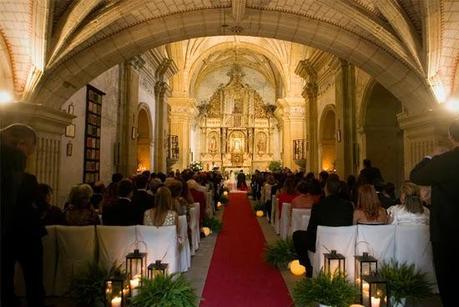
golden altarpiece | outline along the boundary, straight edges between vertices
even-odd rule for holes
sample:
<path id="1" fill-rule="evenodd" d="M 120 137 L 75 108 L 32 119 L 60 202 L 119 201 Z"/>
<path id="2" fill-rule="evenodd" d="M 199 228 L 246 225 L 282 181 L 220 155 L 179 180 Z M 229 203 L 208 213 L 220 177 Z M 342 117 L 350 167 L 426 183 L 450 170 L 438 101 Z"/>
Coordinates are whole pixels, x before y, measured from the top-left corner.
<path id="1" fill-rule="evenodd" d="M 274 129 L 277 129 L 277 122 L 273 115 L 276 105 L 266 104 L 256 90 L 243 83 L 244 75 L 239 65 L 234 65 L 229 73 L 230 80 L 226 85 L 221 84 L 210 98 L 208 103 L 204 103 L 199 106 L 201 141 L 201 160 L 208 169 L 217 166 L 224 170 L 239 169 L 246 171 L 251 171 L 255 169 L 265 169 L 272 159 L 272 137 Z"/>

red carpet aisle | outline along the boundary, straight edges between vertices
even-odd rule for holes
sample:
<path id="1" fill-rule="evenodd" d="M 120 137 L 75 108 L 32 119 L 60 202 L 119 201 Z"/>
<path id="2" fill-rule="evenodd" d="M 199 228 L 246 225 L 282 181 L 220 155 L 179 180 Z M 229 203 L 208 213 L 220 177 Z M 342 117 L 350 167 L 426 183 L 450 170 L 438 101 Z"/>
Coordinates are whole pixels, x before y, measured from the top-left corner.
<path id="1" fill-rule="evenodd" d="M 272 306 L 281 307 L 291 306 L 292 302 L 285 284 L 280 273 L 275 269 L 266 264 L 263 260 L 263 251 L 265 239 L 245 193 L 230 193 L 229 204 L 225 209 L 223 217 L 223 230 L 218 236 L 214 252 L 203 292 L 201 306 L 210 307 Z"/>

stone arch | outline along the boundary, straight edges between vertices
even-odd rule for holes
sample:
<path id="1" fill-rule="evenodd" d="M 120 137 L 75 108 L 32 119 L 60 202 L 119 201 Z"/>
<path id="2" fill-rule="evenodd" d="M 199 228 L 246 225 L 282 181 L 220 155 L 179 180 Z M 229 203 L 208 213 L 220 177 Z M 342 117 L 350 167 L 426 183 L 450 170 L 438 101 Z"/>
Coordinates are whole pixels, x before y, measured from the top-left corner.
<path id="1" fill-rule="evenodd" d="M 380 169 L 385 181 L 394 183 L 398 188 L 403 180 L 404 172 L 404 166 L 403 161 L 404 157 L 403 144 L 403 133 L 398 124 L 397 116 L 402 110 L 401 102 L 378 82 L 373 82 L 369 84 L 363 105 L 364 110 L 362 119 L 365 145 L 364 148 L 364 158 L 369 158 L 374 166 Z"/>
<path id="2" fill-rule="evenodd" d="M 335 105 L 329 104 L 324 109 L 321 116 L 319 124 L 319 155 L 320 159 L 319 163 L 321 170 L 332 171 L 332 172 L 336 171 L 337 150 L 336 127 L 336 118 L 337 118 Z"/>
<path id="3" fill-rule="evenodd" d="M 198 37 L 222 35 L 221 21 L 222 9 L 225 15 L 228 8 L 198 8 L 159 17 L 152 17 L 120 29 L 109 35 L 89 35 L 92 30 L 86 30 L 84 34 L 78 35 L 69 46 L 68 52 L 54 60 L 44 74 L 30 99 L 35 102 L 47 104 L 58 108 L 79 88 L 109 68 L 149 49 L 171 42 Z M 379 37 L 380 42 L 374 42 L 360 35 L 356 32 L 320 19 L 284 11 L 280 9 L 264 10 L 257 8 L 246 8 L 246 14 L 251 17 L 241 21 L 240 25 L 244 35 L 267 37 L 300 43 L 329 52 L 358 66 L 374 77 L 391 91 L 408 109 L 419 112 L 429 109 L 435 101 L 432 91 L 419 70 L 400 48 L 391 50 L 380 47 L 392 41 L 388 34 Z M 366 24 L 362 26 L 371 33 L 374 25 Z M 128 14 L 129 11 L 117 10 L 116 14 Z M 147 5 L 147 1 L 140 1 L 138 6 Z M 112 14 L 107 14 L 106 18 L 115 20 Z M 107 21 L 100 19 L 101 24 Z"/>
<path id="4" fill-rule="evenodd" d="M 151 114 L 148 105 L 145 103 L 140 103 L 138 107 L 137 116 L 137 171 L 152 170 L 152 152 L 153 154 L 152 145 L 152 131 Z"/>

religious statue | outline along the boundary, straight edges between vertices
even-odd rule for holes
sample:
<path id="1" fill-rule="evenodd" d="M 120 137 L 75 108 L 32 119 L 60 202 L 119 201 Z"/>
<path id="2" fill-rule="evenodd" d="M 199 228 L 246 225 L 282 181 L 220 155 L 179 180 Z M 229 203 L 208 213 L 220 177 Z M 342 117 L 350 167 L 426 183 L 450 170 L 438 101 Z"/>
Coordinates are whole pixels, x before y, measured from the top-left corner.
<path id="1" fill-rule="evenodd" d="M 266 151 L 266 138 L 264 134 L 262 133 L 261 132 L 258 136 L 257 149 L 257 153 L 260 155 L 264 154 Z"/>
<path id="2" fill-rule="evenodd" d="M 216 153 L 217 151 L 217 141 L 215 135 L 212 135 L 212 136 L 209 141 L 209 150 L 207 150 L 211 153 Z"/>
<path id="3" fill-rule="evenodd" d="M 241 143 L 242 142 L 238 139 L 236 139 L 233 141 L 233 145 L 231 151 L 233 153 L 238 153 L 242 152 Z"/>

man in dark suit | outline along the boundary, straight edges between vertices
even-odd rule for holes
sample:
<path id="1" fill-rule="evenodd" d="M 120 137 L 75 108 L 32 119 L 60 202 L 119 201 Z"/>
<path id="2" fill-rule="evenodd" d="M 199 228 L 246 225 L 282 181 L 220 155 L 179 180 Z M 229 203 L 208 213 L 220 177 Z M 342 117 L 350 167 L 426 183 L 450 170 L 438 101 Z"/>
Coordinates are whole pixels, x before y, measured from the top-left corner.
<path id="1" fill-rule="evenodd" d="M 143 223 L 144 212 L 154 207 L 154 196 L 147 191 L 147 186 L 149 178 L 143 174 L 139 175 L 135 178 L 135 185 L 137 189 L 134 191 L 134 195 L 132 201 L 135 213 L 134 212 L 136 223 L 141 226 Z"/>
<path id="2" fill-rule="evenodd" d="M 240 171 L 237 176 L 237 187 L 240 191 L 241 190 L 247 189 L 246 181 L 246 177 L 243 171 L 244 170 L 240 170 Z"/>
<path id="3" fill-rule="evenodd" d="M 443 306 L 448 307 L 457 306 L 456 290 L 455 283 L 451 281 L 458 277 L 459 271 L 457 264 L 457 260 L 459 256 L 459 249 L 457 237 L 459 231 L 459 119 L 451 124 L 449 130 L 449 137 L 454 147 L 452 150 L 441 154 L 439 149 L 431 156 L 427 156 L 410 172 L 410 180 L 417 184 L 425 186 L 431 186 L 430 234 L 432 245 L 433 257 L 437 281 Z"/>
<path id="4" fill-rule="evenodd" d="M 364 159 L 363 164 L 364 164 L 364 168 L 360 171 L 359 178 L 359 183 L 363 184 L 367 183 L 370 184 L 375 185 L 376 181 L 380 180 L 378 181 L 384 182 L 383 178 L 379 169 L 380 168 L 373 167 L 370 159 Z"/>
<path id="5" fill-rule="evenodd" d="M 37 139 L 36 133 L 31 127 L 20 124 L 13 124 L 0 131 L 1 170 L 0 168 L 1 219 L 1 306 L 17 306 L 17 301 L 14 292 L 14 284 L 15 262 L 19 262 L 23 270 L 26 289 L 28 306 L 42 307 L 44 303 L 43 270 L 43 248 L 41 239 L 46 233 L 45 228 L 41 225 L 38 211 L 35 205 L 38 184 L 35 176 L 25 172 L 26 160 L 34 152 Z"/>
<path id="6" fill-rule="evenodd" d="M 315 252 L 317 229 L 318 225 L 338 227 L 339 226 L 348 226 L 353 224 L 353 207 L 350 202 L 342 199 L 339 196 L 341 184 L 337 175 L 332 175 L 327 179 L 325 189 L 326 197 L 324 198 L 317 204 L 312 207 L 310 220 L 306 231 L 297 231 L 293 233 L 293 240 L 296 252 L 299 256 L 300 263 L 306 267 L 308 277 L 312 277 L 312 269 L 313 269 L 308 256 L 308 250 L 314 252 Z"/>
<path id="7" fill-rule="evenodd" d="M 118 198 L 110 205 L 104 210 L 103 215 L 103 225 L 122 226 L 127 226 L 136 225 L 136 217 L 134 207 L 131 200 L 133 195 L 133 186 L 132 182 L 128 179 L 122 179 L 118 184 L 117 188 L 117 192 Z"/>

